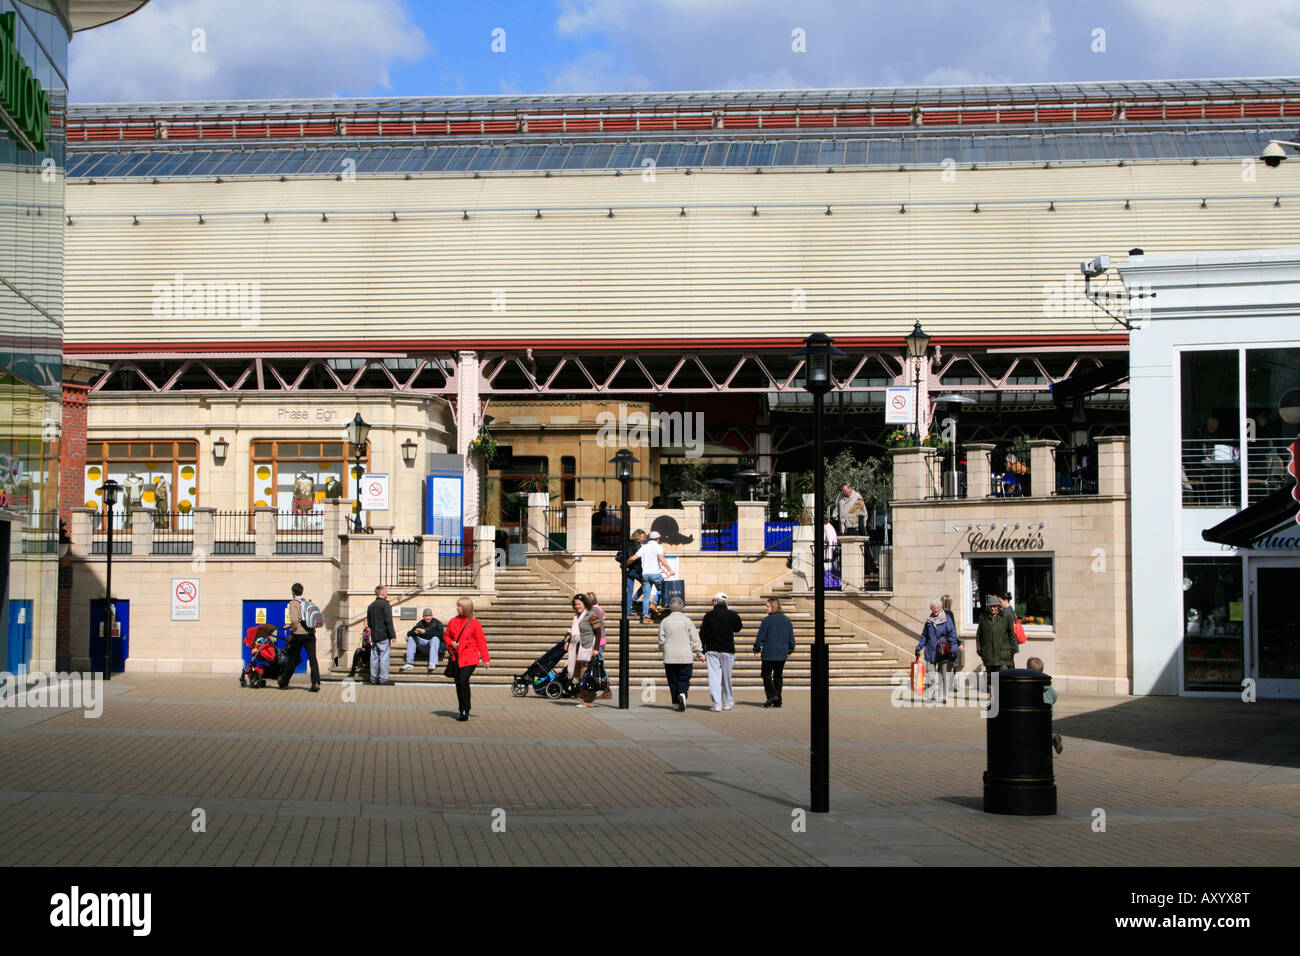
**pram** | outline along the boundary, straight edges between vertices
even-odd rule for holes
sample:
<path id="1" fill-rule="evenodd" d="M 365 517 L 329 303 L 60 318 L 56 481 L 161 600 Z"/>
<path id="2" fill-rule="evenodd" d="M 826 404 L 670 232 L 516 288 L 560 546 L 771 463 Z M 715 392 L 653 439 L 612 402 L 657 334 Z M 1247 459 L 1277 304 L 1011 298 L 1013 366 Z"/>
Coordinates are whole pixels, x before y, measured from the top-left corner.
<path id="1" fill-rule="evenodd" d="M 282 638 L 278 637 L 275 626 L 263 624 L 248 628 L 243 644 L 251 650 L 250 660 L 240 675 L 240 687 L 265 687 L 268 679 L 276 680 L 289 669 L 288 651 L 278 643 Z"/>
<path id="2" fill-rule="evenodd" d="M 527 696 L 530 686 L 540 696 L 544 696 L 550 699 L 557 699 L 572 694 L 571 682 L 564 667 L 556 667 L 566 654 L 567 638 L 561 640 L 530 665 L 523 674 L 515 676 L 512 685 L 512 694 L 517 697 Z"/>

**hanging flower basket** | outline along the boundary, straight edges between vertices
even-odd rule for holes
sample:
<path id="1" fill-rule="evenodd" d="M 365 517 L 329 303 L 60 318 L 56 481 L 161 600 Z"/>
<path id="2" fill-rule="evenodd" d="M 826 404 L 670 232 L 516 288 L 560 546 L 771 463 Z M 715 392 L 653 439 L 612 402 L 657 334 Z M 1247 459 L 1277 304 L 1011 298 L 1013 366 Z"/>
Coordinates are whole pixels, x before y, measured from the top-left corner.
<path id="1" fill-rule="evenodd" d="M 482 458 L 486 466 L 490 465 L 495 455 L 497 448 L 496 440 L 485 430 L 471 441 L 467 450 L 469 456 Z"/>

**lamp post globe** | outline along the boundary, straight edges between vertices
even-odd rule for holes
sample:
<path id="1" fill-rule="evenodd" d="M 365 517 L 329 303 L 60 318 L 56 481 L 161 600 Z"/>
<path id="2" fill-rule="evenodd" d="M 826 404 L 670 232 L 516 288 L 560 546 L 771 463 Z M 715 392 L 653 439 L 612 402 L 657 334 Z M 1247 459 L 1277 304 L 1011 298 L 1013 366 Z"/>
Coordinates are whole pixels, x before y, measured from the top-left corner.
<path id="1" fill-rule="evenodd" d="M 619 527 L 622 571 L 619 584 L 620 598 L 619 648 L 619 688 L 618 709 L 625 710 L 630 706 L 630 629 L 628 615 L 628 602 L 631 594 L 627 564 L 631 556 L 628 529 L 628 485 L 634 474 L 634 465 L 639 461 L 630 450 L 624 448 L 618 450 L 610 461 L 615 467 L 615 475 L 621 486 L 621 506 Z"/>

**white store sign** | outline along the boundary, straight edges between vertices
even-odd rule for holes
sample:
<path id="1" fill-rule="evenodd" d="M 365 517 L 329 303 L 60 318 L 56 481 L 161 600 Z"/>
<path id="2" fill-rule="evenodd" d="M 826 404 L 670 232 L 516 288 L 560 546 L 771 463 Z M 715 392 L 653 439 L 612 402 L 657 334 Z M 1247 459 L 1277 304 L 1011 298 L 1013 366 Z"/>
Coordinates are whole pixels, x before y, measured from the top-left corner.
<path id="1" fill-rule="evenodd" d="M 913 424 L 915 419 L 914 408 L 914 389 L 907 387 L 891 387 L 886 389 L 885 420 L 886 424 Z"/>
<path id="2" fill-rule="evenodd" d="M 200 619 L 199 582 L 197 578 L 181 578 L 172 580 L 171 621 L 196 621 Z"/>
<path id="3" fill-rule="evenodd" d="M 364 510 L 375 511 L 389 511 L 389 475 L 370 474 L 363 477 L 361 484 L 361 505 Z"/>

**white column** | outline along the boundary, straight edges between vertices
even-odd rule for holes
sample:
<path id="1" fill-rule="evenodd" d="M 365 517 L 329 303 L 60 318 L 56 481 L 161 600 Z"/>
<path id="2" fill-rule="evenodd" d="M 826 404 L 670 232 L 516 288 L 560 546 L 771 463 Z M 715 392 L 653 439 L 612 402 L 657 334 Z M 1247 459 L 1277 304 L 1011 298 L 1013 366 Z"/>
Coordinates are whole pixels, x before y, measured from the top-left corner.
<path id="1" fill-rule="evenodd" d="M 464 457 L 463 480 L 463 497 L 465 512 L 462 519 L 465 526 L 473 526 L 478 524 L 484 474 L 482 458 L 468 456 L 469 443 L 477 436 L 481 427 L 479 362 L 476 351 L 467 350 L 458 352 L 456 377 L 457 397 L 456 448 L 458 453 Z"/>

